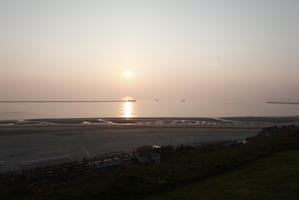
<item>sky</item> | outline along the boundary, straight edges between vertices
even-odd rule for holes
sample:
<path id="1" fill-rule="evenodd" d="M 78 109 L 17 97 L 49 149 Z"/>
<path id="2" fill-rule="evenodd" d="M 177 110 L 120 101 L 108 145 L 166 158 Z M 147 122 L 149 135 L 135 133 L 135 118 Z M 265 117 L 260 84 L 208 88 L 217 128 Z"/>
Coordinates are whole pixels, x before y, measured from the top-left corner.
<path id="1" fill-rule="evenodd" d="M 0 100 L 101 100 L 120 99 L 126 95 L 139 99 L 172 99 L 217 100 L 238 99 L 281 100 L 299 100 L 299 37 L 299 0 L 293 0 L 167 0 L 4 0 L 0 0 Z"/>

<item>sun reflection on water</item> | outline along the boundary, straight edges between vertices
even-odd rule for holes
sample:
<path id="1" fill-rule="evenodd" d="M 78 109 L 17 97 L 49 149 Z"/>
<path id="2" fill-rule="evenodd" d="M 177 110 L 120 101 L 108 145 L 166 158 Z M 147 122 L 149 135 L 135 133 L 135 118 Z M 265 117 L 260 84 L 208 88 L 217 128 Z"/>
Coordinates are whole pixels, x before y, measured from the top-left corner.
<path id="1" fill-rule="evenodd" d="M 122 110 L 121 108 L 122 113 L 122 117 L 126 118 L 130 118 L 134 117 L 134 111 L 133 113 L 134 109 L 134 106 L 132 102 L 124 102 L 122 105 Z"/>

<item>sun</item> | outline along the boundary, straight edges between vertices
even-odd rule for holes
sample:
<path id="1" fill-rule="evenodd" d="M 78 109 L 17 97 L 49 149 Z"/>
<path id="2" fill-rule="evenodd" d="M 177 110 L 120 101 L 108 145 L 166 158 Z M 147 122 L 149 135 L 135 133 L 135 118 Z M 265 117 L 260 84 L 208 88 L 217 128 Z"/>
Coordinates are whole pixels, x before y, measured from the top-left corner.
<path id="1" fill-rule="evenodd" d="M 129 78 L 133 77 L 134 73 L 132 71 L 126 70 L 128 71 L 124 71 L 123 75 L 125 76 L 123 77 Z"/>

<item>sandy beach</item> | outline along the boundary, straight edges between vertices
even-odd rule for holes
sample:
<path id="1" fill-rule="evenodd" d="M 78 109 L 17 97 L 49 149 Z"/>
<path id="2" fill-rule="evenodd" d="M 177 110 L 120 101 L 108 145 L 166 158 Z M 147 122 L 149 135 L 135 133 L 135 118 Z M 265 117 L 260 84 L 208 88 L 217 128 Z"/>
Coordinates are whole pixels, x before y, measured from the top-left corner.
<path id="1" fill-rule="evenodd" d="M 107 118 L 103 119 L 93 118 L 53 119 L 39 119 L 16 121 L 1 121 L 0 132 L 0 160 L 5 162 L 7 167 L 13 167 L 22 161 L 26 161 L 69 154 L 73 160 L 79 160 L 85 157 L 94 156 L 105 153 L 117 151 L 131 151 L 138 146 L 149 145 L 173 145 L 188 144 L 190 145 L 222 140 L 234 140 L 255 135 L 264 127 L 268 127 L 277 124 L 289 124 L 297 120 L 297 116 L 287 118 L 225 118 L 221 119 L 215 118 L 136 118 L 132 119 L 116 118 Z"/>

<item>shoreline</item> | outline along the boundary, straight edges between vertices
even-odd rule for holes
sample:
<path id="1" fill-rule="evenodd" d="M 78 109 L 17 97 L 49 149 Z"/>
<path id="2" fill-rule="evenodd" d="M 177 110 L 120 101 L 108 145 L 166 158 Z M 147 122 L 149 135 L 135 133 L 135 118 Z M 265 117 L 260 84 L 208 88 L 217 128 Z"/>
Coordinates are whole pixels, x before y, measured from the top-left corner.
<path id="1" fill-rule="evenodd" d="M 186 129 L 190 128 L 197 129 L 238 129 L 242 130 L 251 129 L 259 129 L 272 126 L 293 125 L 299 125 L 299 116 L 290 116 L 286 117 L 234 117 L 212 118 L 205 118 L 201 117 L 197 118 L 191 117 L 186 118 L 170 117 L 148 118 L 75 118 L 62 118 L 40 119 L 14 120 L 0 120 L 0 137 L 6 131 L 22 131 L 22 129 L 29 131 L 31 129 L 35 129 L 46 130 L 53 131 L 56 129 L 72 129 L 76 128 L 81 131 L 96 130 L 102 131 L 109 129 L 117 130 L 122 129 L 126 130 L 131 129 L 161 129 L 161 131 L 168 128 L 177 129 Z"/>
<path id="2" fill-rule="evenodd" d="M 293 116 L 252 116 L 230 117 L 134 117 L 130 118 L 118 117 L 99 117 L 69 118 L 37 118 L 19 119 L 21 120 L 15 119 L 6 119 L 0 120 L 0 124 L 12 123 L 25 122 L 44 122 L 62 124 L 76 124 L 81 123 L 86 121 L 92 123 L 103 123 L 108 122 L 124 124 L 132 123 L 161 121 L 168 122 L 172 121 L 191 122 L 199 121 L 214 122 L 230 123 L 241 122 L 299 122 L 299 115 L 295 115 Z"/>
<path id="3" fill-rule="evenodd" d="M 299 117 L 249 117 L 227 118 L 135 118 L 128 119 L 122 118 L 76 118 L 54 119 L 34 119 L 19 121 L 0 121 L 0 145 L 3 149 L 0 153 L 1 160 L 8 162 L 10 166 L 13 166 L 21 161 L 41 159 L 46 157 L 50 157 L 64 155 L 71 155 L 72 159 L 79 160 L 86 156 L 86 152 L 92 155 L 117 151 L 130 151 L 138 146 L 147 145 L 157 145 L 161 146 L 185 144 L 197 144 L 223 140 L 233 140 L 256 135 L 262 129 L 266 127 L 295 124 L 299 124 Z M 9 122 L 12 124 L 4 124 Z"/>

